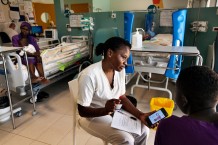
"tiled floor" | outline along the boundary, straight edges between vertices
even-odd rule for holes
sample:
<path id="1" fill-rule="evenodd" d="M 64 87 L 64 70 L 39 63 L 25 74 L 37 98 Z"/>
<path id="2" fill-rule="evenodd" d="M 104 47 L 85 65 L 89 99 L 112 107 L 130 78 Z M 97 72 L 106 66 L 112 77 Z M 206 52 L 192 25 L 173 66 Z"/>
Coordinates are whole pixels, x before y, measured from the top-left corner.
<path id="1" fill-rule="evenodd" d="M 46 99 L 41 102 L 37 103 L 37 115 L 32 116 L 32 106 L 29 102 L 25 102 L 21 104 L 23 115 L 20 117 L 15 117 L 15 121 L 17 128 L 13 129 L 11 121 L 8 121 L 4 123 L 0 123 L 0 145 L 72 145 L 72 105 L 70 101 L 70 95 L 67 82 L 71 80 L 73 77 L 68 77 L 44 89 L 44 90 L 50 94 L 50 98 Z M 149 91 L 144 89 L 138 88 L 134 88 L 134 95 L 138 101 L 138 108 L 145 112 L 149 110 L 149 102 L 152 97 L 167 97 L 167 93 L 165 93 L 158 91 Z M 76 131 L 76 136 L 78 144 L 76 145 L 103 145 L 103 142 L 99 139 L 87 134 L 84 130 L 80 129 Z M 150 135 L 148 141 L 148 145 L 154 145 L 155 130 L 151 130 Z M 127 94 L 130 94 L 130 89 L 132 84 L 135 83 L 135 77 L 127 86 Z M 182 115 L 181 111 L 178 109 L 174 111 L 174 114 L 181 116 Z M 169 86 L 174 95 L 174 84 L 170 82 Z"/>

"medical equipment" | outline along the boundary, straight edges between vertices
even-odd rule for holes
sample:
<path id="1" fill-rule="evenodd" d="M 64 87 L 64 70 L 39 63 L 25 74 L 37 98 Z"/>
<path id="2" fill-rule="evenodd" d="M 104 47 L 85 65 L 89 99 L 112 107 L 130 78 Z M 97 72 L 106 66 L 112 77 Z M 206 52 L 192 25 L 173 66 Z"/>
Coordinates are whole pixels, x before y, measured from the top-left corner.
<path id="1" fill-rule="evenodd" d="M 94 30 L 94 25 L 93 18 L 91 17 L 85 17 L 81 18 L 80 22 L 81 21 L 82 32 L 83 31 Z"/>
<path id="2" fill-rule="evenodd" d="M 42 26 L 32 26 L 31 28 L 31 32 L 34 36 L 41 35 L 39 34 L 43 33 L 43 29 Z"/>
<path id="3" fill-rule="evenodd" d="M 44 29 L 44 36 L 45 38 L 49 38 L 56 39 L 57 41 L 58 37 L 58 34 L 57 29 Z"/>
<path id="4" fill-rule="evenodd" d="M 63 42 L 57 46 L 50 48 L 51 47 L 44 48 L 41 53 L 42 62 L 44 74 L 45 74 L 45 78 L 49 79 L 51 81 L 47 84 L 37 84 L 33 85 L 33 90 L 32 87 L 31 81 L 29 77 L 28 68 L 21 63 L 21 59 L 19 55 L 15 53 L 5 53 L 4 58 L 5 56 L 6 61 L 4 61 L 7 69 L 4 73 L 0 73 L 1 87 L 8 87 L 8 92 L 10 95 L 10 91 L 12 91 L 20 94 L 20 96 L 24 96 L 22 100 L 15 104 L 10 103 L 10 107 L 12 108 L 22 102 L 28 99 L 34 104 L 34 108 L 33 115 L 36 114 L 35 105 L 36 100 L 37 102 L 37 95 L 39 90 L 55 82 L 73 73 L 71 72 L 77 70 L 81 64 L 86 63 L 86 60 L 89 60 L 89 56 L 90 54 L 88 44 L 88 38 L 85 36 L 75 36 L 74 38 L 75 40 L 71 43 Z M 15 65 L 11 57 L 11 56 L 15 57 L 18 63 Z M 7 49 L 19 50 L 14 47 L 8 47 Z M 6 82 L 11 82 L 5 84 L 8 86 L 5 86 L 3 83 L 6 76 Z M 27 96 L 31 90 L 32 97 Z M 13 127 L 15 128 L 14 120 L 13 122 Z M 8 100 L 11 100 L 10 96 Z"/>
<path id="5" fill-rule="evenodd" d="M 75 12 L 67 7 L 66 8 L 64 11 L 64 15 L 66 18 L 70 18 L 68 17 L 74 13 Z"/>
<path id="6" fill-rule="evenodd" d="M 208 21 L 195 21 L 191 23 L 191 28 L 190 29 L 194 32 L 207 32 L 208 28 Z"/>
<path id="7" fill-rule="evenodd" d="M 82 31 L 85 31 L 94 30 L 94 22 L 92 17 L 85 17 L 82 15 L 77 15 L 73 14 L 75 15 L 70 15 L 69 17 L 70 27 L 81 27 Z"/>

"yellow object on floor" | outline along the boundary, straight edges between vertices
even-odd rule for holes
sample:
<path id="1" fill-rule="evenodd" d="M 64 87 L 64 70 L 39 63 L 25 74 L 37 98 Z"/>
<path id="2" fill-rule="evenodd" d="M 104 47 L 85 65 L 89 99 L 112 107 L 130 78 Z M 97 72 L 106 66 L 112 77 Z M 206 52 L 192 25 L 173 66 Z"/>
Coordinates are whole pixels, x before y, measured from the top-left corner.
<path id="1" fill-rule="evenodd" d="M 166 112 L 167 110 L 168 116 L 168 117 L 172 115 L 174 107 L 174 101 L 170 99 L 166 98 L 156 97 L 158 98 L 152 98 L 150 102 L 150 109 L 151 111 L 158 110 L 162 108 L 165 108 Z"/>
<path id="2" fill-rule="evenodd" d="M 166 98 L 156 97 L 157 98 L 152 98 L 150 102 L 150 109 L 151 111 L 158 110 L 162 108 L 163 108 L 167 111 L 168 115 L 169 118 L 171 115 L 172 115 L 174 107 L 174 101 L 170 99 Z M 155 130 L 157 130 L 158 125 L 157 127 L 153 128 Z"/>

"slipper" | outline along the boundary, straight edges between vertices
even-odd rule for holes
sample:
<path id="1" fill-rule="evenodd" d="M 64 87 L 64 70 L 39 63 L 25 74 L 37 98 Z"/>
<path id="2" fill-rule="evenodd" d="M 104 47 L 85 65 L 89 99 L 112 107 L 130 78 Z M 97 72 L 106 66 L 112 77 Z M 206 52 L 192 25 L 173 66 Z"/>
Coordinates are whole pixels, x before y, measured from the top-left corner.
<path id="1" fill-rule="evenodd" d="M 43 78 L 37 77 L 39 78 L 32 78 L 31 81 L 33 83 L 38 83 L 43 80 L 41 79 Z"/>
<path id="2" fill-rule="evenodd" d="M 1 96 L 0 99 L 0 109 L 3 109 L 9 106 L 9 100 L 7 96 Z"/>
<path id="3" fill-rule="evenodd" d="M 49 80 L 44 78 L 39 82 L 42 84 L 47 84 L 51 81 Z"/>
<path id="4" fill-rule="evenodd" d="M 42 102 L 43 101 L 43 97 L 42 96 L 38 94 L 37 97 L 37 102 Z"/>
<path id="5" fill-rule="evenodd" d="M 41 91 L 38 93 L 38 97 L 39 96 L 43 98 L 49 98 L 49 94 L 43 91 Z"/>

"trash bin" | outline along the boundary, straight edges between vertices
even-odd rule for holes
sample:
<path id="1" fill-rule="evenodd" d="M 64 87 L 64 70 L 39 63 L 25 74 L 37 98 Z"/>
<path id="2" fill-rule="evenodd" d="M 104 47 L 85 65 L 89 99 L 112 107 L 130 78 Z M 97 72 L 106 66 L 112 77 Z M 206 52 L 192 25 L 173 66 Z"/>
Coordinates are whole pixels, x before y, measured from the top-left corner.
<path id="1" fill-rule="evenodd" d="M 0 98 L 0 123 L 2 123 L 10 119 L 10 115 L 4 115 L 9 112 L 10 112 L 9 100 L 7 96 L 3 96 L 1 97 Z"/>
<path id="2" fill-rule="evenodd" d="M 174 107 L 174 101 L 170 99 L 166 98 L 158 97 L 154 97 L 156 98 L 152 98 L 150 102 L 150 109 L 151 111 L 158 110 L 162 108 L 163 108 L 167 111 L 168 115 L 168 117 L 172 115 Z"/>

